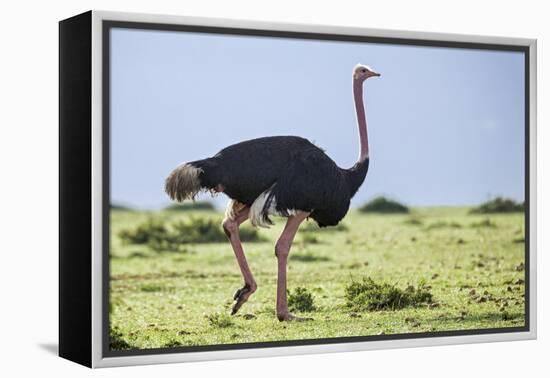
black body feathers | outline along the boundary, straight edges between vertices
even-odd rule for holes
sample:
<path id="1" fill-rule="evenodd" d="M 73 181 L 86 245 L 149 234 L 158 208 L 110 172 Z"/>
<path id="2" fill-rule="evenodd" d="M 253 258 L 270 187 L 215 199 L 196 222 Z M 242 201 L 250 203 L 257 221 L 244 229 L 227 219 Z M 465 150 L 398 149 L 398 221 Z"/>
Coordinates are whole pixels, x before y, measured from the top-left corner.
<path id="1" fill-rule="evenodd" d="M 341 169 L 319 148 L 304 138 L 292 136 L 277 136 L 249 140 L 226 147 L 212 158 L 191 162 L 185 165 L 197 168 L 201 189 L 214 190 L 222 189 L 224 193 L 233 199 L 249 206 L 264 192 L 269 191 L 269 196 L 264 208 L 264 217 L 268 217 L 268 209 L 274 198 L 275 210 L 282 215 L 289 215 L 289 210 L 299 210 L 311 212 L 311 216 L 321 227 L 336 225 L 346 214 L 349 208 L 351 199 L 364 180 L 368 170 L 369 160 L 357 163 L 350 169 Z M 176 193 L 172 197 L 193 198 L 185 193 Z M 167 192 L 170 182 L 173 173 L 167 180 Z"/>

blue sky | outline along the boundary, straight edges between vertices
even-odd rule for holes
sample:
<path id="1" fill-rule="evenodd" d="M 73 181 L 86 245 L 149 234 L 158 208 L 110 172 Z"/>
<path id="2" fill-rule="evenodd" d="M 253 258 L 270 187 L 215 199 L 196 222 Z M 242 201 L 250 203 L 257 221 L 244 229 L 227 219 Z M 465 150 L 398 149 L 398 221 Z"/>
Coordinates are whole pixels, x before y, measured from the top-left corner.
<path id="1" fill-rule="evenodd" d="M 383 76 L 367 80 L 364 88 L 368 125 L 371 163 L 366 180 L 352 202 L 354 207 L 377 195 L 386 195 L 416 206 L 475 204 L 497 195 L 524 200 L 524 62 L 522 53 L 309 40 L 119 29 L 112 29 L 111 34 L 111 197 L 113 202 L 128 204 L 140 208 L 158 208 L 170 203 L 163 191 L 164 178 L 177 164 L 211 156 L 227 145 L 256 137 L 272 135 L 300 135 L 322 147 L 340 167 L 351 167 L 358 157 L 358 138 L 351 84 L 351 71 L 357 63 L 367 64 Z M 222 195 L 214 200 L 221 207 L 227 199 Z"/>

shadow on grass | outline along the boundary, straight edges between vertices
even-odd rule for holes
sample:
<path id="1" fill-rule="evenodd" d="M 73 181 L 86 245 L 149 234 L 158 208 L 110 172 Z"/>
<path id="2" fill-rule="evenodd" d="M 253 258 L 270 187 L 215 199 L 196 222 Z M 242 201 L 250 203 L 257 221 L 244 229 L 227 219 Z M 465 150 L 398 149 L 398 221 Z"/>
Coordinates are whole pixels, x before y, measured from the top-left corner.
<path id="1" fill-rule="evenodd" d="M 111 350 L 120 350 L 137 349 L 126 341 L 123 336 L 122 332 L 115 326 L 110 329 L 110 335 L 109 346 Z"/>
<path id="2" fill-rule="evenodd" d="M 290 255 L 290 260 L 294 261 L 305 262 L 324 262 L 331 261 L 330 257 L 324 256 L 320 256 L 310 253 L 295 253 Z"/>
<path id="3" fill-rule="evenodd" d="M 450 314 L 447 316 L 440 316 L 428 318 L 423 319 L 422 322 L 425 323 L 441 321 L 450 321 L 462 323 L 489 323 L 489 324 L 500 321 L 512 321 L 520 319 L 525 320 L 525 314 L 520 312 L 491 312 L 489 313 L 480 314 L 474 315 L 473 314 L 455 315 Z M 483 327 L 486 328 L 492 328 L 490 327 Z"/>

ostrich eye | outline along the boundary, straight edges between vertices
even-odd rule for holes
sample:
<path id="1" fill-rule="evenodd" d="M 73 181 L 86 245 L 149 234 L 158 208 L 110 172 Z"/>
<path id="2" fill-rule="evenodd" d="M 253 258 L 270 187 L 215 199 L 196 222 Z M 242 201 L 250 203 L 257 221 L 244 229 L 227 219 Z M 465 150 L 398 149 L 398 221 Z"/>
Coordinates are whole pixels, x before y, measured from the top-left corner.
<path id="1" fill-rule="evenodd" d="M 366 69 L 362 69 L 361 72 L 365 73 L 367 70 Z"/>

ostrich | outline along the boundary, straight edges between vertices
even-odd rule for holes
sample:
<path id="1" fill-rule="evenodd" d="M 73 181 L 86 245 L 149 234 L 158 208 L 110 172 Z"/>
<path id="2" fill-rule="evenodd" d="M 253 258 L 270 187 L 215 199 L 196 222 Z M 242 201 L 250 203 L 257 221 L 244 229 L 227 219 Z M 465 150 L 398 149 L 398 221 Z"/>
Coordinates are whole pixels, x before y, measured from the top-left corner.
<path id="1" fill-rule="evenodd" d="M 287 301 L 287 261 L 292 242 L 301 223 L 307 218 L 313 219 L 321 227 L 336 226 L 349 210 L 350 201 L 365 179 L 369 164 L 367 125 L 363 100 L 363 84 L 368 77 L 381 76 L 367 66 L 358 64 L 353 71 L 353 93 L 357 117 L 360 149 L 358 162 L 350 169 L 342 169 L 321 149 L 306 139 L 295 136 L 270 136 L 244 141 L 224 148 L 213 157 L 181 164 L 170 173 L 165 182 L 165 191 L 171 199 L 179 202 L 194 198 L 200 191 L 223 192 L 230 198 L 222 225 L 234 252 L 244 280 L 244 286 L 234 294 L 233 316 L 256 290 L 257 285 L 246 259 L 239 235 L 239 226 L 249 218 L 254 227 L 268 227 L 273 224 L 270 215 L 287 217 L 286 225 L 275 246 L 275 253 L 278 263 L 276 314 L 280 321 L 305 320 L 289 313 Z"/>

